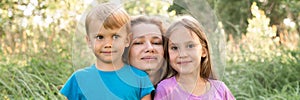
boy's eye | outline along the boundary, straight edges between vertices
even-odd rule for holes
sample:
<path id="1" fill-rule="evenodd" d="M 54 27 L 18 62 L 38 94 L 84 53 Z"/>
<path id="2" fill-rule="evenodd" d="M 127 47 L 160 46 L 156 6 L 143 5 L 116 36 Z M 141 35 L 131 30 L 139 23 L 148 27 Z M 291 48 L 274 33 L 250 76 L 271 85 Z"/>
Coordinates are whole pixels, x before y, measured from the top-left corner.
<path id="1" fill-rule="evenodd" d="M 100 39 L 99 40 L 104 38 L 105 37 L 98 35 L 100 36 L 96 36 L 96 39 Z"/>
<path id="2" fill-rule="evenodd" d="M 117 39 L 121 36 L 117 35 L 113 35 L 112 37 L 113 39 Z"/>

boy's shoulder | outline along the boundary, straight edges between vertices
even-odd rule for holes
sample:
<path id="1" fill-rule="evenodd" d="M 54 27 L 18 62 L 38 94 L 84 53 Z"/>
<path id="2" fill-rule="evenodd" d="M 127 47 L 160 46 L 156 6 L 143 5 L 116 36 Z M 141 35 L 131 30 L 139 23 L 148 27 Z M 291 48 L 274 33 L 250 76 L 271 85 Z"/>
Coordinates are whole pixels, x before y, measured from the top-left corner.
<path id="1" fill-rule="evenodd" d="M 132 66 L 127 64 L 125 64 L 124 67 L 128 69 L 130 69 L 135 73 L 141 76 L 147 76 L 147 73 L 143 71 Z"/>
<path id="2" fill-rule="evenodd" d="M 86 67 L 76 70 L 73 74 L 75 75 L 83 73 L 91 72 L 91 71 L 95 70 L 95 65 L 93 63 L 93 65 Z"/>

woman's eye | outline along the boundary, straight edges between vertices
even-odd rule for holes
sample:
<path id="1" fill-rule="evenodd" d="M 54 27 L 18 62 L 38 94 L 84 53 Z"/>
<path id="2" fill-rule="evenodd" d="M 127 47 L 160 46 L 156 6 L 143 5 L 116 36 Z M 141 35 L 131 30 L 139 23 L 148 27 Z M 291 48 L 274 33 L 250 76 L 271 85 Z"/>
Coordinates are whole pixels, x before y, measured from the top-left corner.
<path id="1" fill-rule="evenodd" d="M 158 45 L 162 45 L 162 43 L 160 42 L 154 42 L 151 44 Z"/>
<path id="2" fill-rule="evenodd" d="M 133 42 L 133 45 L 139 45 L 143 44 L 143 42 Z"/>
<path id="3" fill-rule="evenodd" d="M 96 39 L 100 40 L 104 38 L 103 36 L 96 36 Z"/>
<path id="4" fill-rule="evenodd" d="M 113 39 L 117 39 L 121 36 L 117 35 L 113 35 L 112 39 L 113 37 Z"/>

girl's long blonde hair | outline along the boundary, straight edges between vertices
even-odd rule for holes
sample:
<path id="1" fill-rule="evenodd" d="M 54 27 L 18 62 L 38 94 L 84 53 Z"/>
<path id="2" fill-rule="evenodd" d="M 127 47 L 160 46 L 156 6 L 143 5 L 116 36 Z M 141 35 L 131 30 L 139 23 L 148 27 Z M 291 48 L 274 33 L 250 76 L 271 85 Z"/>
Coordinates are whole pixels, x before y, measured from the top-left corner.
<path id="1" fill-rule="evenodd" d="M 168 48 L 169 38 L 174 30 L 179 26 L 183 26 L 185 28 L 195 33 L 199 39 L 201 44 L 207 55 L 204 57 L 202 57 L 200 64 L 200 77 L 201 77 L 205 79 L 217 79 L 216 75 L 214 75 L 213 70 L 213 68 L 210 55 L 209 44 L 207 37 L 204 32 L 201 28 L 202 28 L 200 24 L 197 20 L 190 16 L 183 16 L 177 21 L 176 21 L 172 24 L 171 25 L 166 32 L 165 36 L 166 38 L 164 45 L 165 54 L 167 54 L 166 59 L 169 63 Z M 170 63 L 166 64 L 168 65 L 170 74 L 172 76 L 176 75 L 178 72 L 171 68 L 171 67 Z M 191 32 L 188 33 L 192 34 Z M 186 33 L 181 33 L 184 34 Z"/>

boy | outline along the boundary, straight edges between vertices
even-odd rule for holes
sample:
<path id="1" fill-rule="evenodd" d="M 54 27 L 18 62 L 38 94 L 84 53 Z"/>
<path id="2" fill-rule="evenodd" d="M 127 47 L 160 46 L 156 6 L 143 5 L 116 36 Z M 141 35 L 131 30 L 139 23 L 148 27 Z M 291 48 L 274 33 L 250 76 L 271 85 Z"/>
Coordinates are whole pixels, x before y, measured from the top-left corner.
<path id="1" fill-rule="evenodd" d="M 91 10 L 88 14 L 85 21 L 87 34 L 86 39 L 89 47 L 93 52 L 97 59 L 95 64 L 91 65 L 91 66 L 77 71 L 73 73 L 64 86 L 60 91 L 64 95 L 70 100 L 76 100 L 81 99 L 86 100 L 118 100 L 122 99 L 129 100 L 137 100 L 144 99 L 150 100 L 151 98 L 150 94 L 154 89 L 152 84 L 146 73 L 131 66 L 126 64 L 122 61 L 122 57 L 125 47 L 128 47 L 130 42 L 129 33 L 129 25 L 130 19 L 128 15 L 125 10 L 112 3 L 105 3 L 99 5 Z"/>

